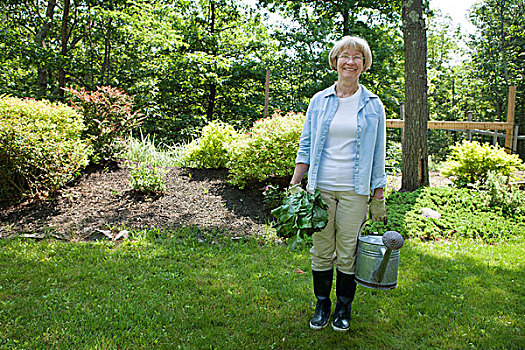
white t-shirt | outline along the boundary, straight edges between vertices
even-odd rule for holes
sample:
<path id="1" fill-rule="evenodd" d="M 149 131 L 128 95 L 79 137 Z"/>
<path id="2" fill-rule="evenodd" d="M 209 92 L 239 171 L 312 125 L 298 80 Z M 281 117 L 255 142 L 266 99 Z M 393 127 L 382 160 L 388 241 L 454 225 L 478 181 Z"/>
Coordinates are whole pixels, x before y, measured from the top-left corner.
<path id="1" fill-rule="evenodd" d="M 356 151 L 357 131 L 357 122 L 358 104 L 361 93 L 361 86 L 354 95 L 344 98 L 339 98 L 339 105 L 331 123 L 321 158 L 318 174 L 318 187 L 330 191 L 345 191 L 354 190 L 354 171 Z"/>

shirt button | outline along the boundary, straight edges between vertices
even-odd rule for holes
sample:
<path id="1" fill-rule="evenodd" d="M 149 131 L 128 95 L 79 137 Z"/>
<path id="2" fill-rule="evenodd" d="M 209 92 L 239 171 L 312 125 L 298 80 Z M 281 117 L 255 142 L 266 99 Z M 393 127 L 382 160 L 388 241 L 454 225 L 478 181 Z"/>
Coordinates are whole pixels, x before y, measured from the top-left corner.
<path id="1" fill-rule="evenodd" d="M 357 155 L 356 158 L 359 159 L 359 155 Z"/>

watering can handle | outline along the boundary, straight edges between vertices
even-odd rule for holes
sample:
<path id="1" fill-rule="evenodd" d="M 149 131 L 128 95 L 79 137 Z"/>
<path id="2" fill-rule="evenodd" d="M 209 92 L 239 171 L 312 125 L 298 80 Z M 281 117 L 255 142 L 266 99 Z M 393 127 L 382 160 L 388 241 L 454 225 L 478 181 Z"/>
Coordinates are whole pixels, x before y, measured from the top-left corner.
<path id="1" fill-rule="evenodd" d="M 362 233 L 367 224 L 368 220 L 368 219 L 365 218 L 365 219 L 360 226 L 358 233 L 358 237 L 361 236 Z"/>
<path id="2" fill-rule="evenodd" d="M 358 232 L 358 236 L 361 236 L 364 229 L 369 221 L 371 221 L 371 219 L 369 219 L 365 218 L 365 219 L 362 223 L 360 227 Z M 388 218 L 384 224 L 386 225 L 388 223 L 393 226 L 393 224 Z"/>

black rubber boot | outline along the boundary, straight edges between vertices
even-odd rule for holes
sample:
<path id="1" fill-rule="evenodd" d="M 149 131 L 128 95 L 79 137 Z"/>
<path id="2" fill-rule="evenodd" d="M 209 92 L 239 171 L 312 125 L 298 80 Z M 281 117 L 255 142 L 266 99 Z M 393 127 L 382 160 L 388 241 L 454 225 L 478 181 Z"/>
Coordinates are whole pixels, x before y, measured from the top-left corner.
<path id="1" fill-rule="evenodd" d="M 337 331 L 346 331 L 350 328 L 351 312 L 351 304 L 354 298 L 356 289 L 355 274 L 346 274 L 337 270 L 336 287 L 337 302 L 334 313 L 334 318 L 332 324 L 333 329 Z"/>
<path id="2" fill-rule="evenodd" d="M 315 329 L 323 329 L 328 323 L 331 311 L 331 305 L 330 294 L 332 286 L 333 276 L 333 269 L 326 271 L 312 271 L 313 275 L 314 293 L 317 301 L 314 314 L 310 321 L 310 328 Z"/>

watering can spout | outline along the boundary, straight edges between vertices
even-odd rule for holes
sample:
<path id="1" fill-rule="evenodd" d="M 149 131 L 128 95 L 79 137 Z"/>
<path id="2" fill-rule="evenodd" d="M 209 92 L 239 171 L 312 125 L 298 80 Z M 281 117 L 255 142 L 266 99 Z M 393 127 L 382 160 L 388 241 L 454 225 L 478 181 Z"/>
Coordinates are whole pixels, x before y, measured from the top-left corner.
<path id="1" fill-rule="evenodd" d="M 404 241 L 403 237 L 398 232 L 394 231 L 387 231 L 382 237 L 382 242 L 386 249 L 382 250 L 383 255 L 377 267 L 372 274 L 372 278 L 375 282 L 379 283 L 383 280 L 385 273 L 387 267 L 389 262 L 392 251 L 400 249 L 403 245 Z"/>

